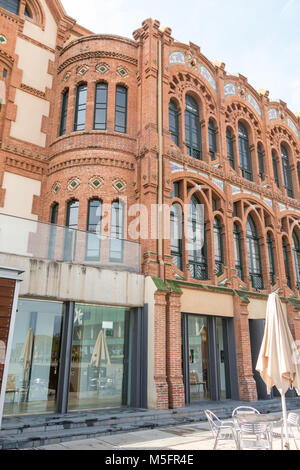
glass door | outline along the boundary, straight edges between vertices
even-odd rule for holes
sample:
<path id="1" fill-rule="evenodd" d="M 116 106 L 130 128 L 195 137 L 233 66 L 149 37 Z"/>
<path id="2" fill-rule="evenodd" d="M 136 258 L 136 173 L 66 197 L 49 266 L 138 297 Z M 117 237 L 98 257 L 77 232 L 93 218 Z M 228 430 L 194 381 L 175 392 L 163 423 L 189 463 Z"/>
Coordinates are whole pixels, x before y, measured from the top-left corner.
<path id="1" fill-rule="evenodd" d="M 188 316 L 188 325 L 189 373 L 190 395 L 190 402 L 196 402 L 202 400 L 210 400 L 210 395 L 209 372 L 208 370 L 209 362 L 208 331 L 208 321 L 207 317 Z"/>

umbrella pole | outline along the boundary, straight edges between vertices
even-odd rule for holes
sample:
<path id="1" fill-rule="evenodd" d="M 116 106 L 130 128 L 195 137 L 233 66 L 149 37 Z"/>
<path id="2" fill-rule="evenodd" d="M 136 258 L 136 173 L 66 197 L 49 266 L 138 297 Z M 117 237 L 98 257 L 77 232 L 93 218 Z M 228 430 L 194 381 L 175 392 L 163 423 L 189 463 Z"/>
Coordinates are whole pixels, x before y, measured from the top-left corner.
<path id="1" fill-rule="evenodd" d="M 285 438 L 285 442 L 284 446 L 285 450 L 290 450 L 289 439 L 287 417 L 286 399 L 284 394 L 283 392 L 281 396 L 282 398 L 282 402 L 283 418 L 284 434 Z"/>

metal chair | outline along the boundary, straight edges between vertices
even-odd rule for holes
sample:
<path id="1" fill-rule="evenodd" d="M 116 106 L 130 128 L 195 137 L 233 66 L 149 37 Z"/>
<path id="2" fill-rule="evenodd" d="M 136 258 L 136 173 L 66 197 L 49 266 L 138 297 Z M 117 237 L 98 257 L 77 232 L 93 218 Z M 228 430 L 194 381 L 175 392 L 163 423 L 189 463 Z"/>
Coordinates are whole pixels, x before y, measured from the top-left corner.
<path id="1" fill-rule="evenodd" d="M 213 450 L 215 450 L 217 446 L 218 441 L 232 440 L 236 441 L 235 442 L 238 449 L 238 442 L 236 434 L 235 425 L 233 421 L 222 421 L 213 413 L 209 410 L 205 410 L 205 414 L 207 418 L 213 435 L 215 439 Z"/>
<path id="2" fill-rule="evenodd" d="M 241 406 L 239 407 L 238 407 L 233 411 L 232 416 L 233 417 L 237 416 L 239 414 L 258 414 L 259 416 L 260 412 L 258 410 L 252 407 L 245 406 Z"/>
<path id="3" fill-rule="evenodd" d="M 297 441 L 300 440 L 300 416 L 299 414 L 292 412 L 291 411 L 288 415 L 287 419 L 288 429 L 288 435 L 289 439 L 293 439 L 296 447 L 298 451 L 298 448 Z M 283 449 L 284 424 L 283 419 L 282 419 L 273 430 L 272 435 L 273 437 L 282 439 L 281 440 L 281 449 Z M 295 427 L 298 432 L 299 436 L 299 437 L 295 437 L 294 431 Z M 279 426 L 280 428 L 280 434 L 278 431 Z"/>
<path id="4" fill-rule="evenodd" d="M 236 430 L 239 450 L 272 450 L 272 424 L 268 423 L 250 423 L 240 422 L 239 426 Z M 244 446 L 244 441 L 251 445 Z M 245 437 L 247 437 L 247 442 L 245 438 Z"/>

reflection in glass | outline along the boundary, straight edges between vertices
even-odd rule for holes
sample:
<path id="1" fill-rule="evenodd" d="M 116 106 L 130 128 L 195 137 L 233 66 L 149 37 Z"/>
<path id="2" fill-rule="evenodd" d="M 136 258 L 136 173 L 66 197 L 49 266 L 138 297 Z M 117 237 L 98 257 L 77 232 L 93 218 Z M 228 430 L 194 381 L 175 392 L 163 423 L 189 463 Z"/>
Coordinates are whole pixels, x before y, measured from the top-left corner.
<path id="1" fill-rule="evenodd" d="M 206 317 L 197 317 L 189 316 L 188 321 L 189 343 L 189 356 L 190 390 L 191 402 L 208 399 L 210 399 L 210 387 L 208 377 L 208 323 Z"/>
<path id="2" fill-rule="evenodd" d="M 4 415 L 31 414 L 35 413 L 52 412 L 56 411 L 56 401 L 61 334 L 63 314 L 63 303 L 20 300 L 18 306 L 8 376 L 4 409 Z"/>
<path id="3" fill-rule="evenodd" d="M 73 336 L 72 357 L 69 402 L 69 410 L 86 409 L 115 408 L 127 405 L 130 371 L 128 370 L 129 356 L 130 332 L 129 328 L 130 310 L 114 307 L 93 306 L 76 304 Z"/>

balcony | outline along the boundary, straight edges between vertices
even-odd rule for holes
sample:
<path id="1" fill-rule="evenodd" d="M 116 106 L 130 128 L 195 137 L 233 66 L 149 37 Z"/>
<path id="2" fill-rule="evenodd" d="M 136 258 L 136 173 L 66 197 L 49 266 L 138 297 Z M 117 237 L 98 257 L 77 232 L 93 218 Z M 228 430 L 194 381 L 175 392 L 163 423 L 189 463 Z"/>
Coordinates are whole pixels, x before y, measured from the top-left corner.
<path id="1" fill-rule="evenodd" d="M 24 257 L 83 265 L 112 270 L 117 271 L 125 271 L 135 273 L 140 273 L 141 267 L 141 248 L 139 243 L 106 237 L 100 237 L 96 234 L 79 230 L 71 229 L 64 227 L 8 215 L 4 214 L 0 214 L 0 253 L 23 256 Z"/>

